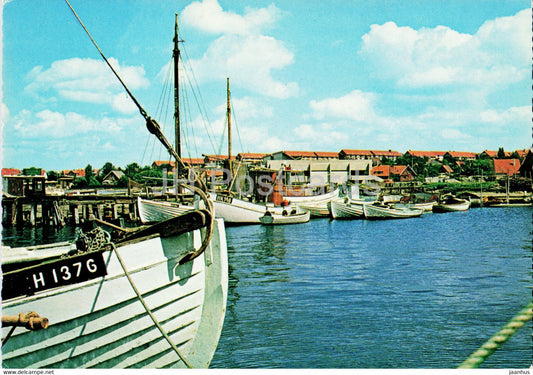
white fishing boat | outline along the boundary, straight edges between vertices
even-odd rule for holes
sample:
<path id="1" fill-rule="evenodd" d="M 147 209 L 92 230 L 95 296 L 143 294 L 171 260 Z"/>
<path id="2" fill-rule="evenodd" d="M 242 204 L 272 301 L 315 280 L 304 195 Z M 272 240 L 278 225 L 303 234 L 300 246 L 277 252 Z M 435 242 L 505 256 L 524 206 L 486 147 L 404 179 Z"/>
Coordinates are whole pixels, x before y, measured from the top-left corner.
<path id="1" fill-rule="evenodd" d="M 214 206 L 215 213 L 215 217 L 224 219 L 225 223 L 236 225 L 257 224 L 261 224 L 260 218 L 268 211 L 279 214 L 283 214 L 283 210 L 291 210 L 294 208 L 288 207 L 279 207 L 262 203 L 257 203 L 235 197 L 225 193 L 211 193 L 209 194 Z"/>
<path id="2" fill-rule="evenodd" d="M 144 199 L 138 196 L 137 204 L 139 215 L 142 223 L 153 223 L 166 220 L 183 214 L 194 209 L 194 206 L 174 202 L 155 200 Z"/>
<path id="3" fill-rule="evenodd" d="M 431 202 L 411 203 L 396 203 L 392 204 L 393 209 L 394 208 L 402 209 L 409 208 L 413 208 L 420 209 L 426 212 L 431 212 L 433 207 L 433 206 L 437 204 L 437 201 L 429 201 Z"/>
<path id="4" fill-rule="evenodd" d="M 440 213 L 448 212 L 463 211 L 467 211 L 470 207 L 470 201 L 462 199 L 449 195 L 442 200 L 432 208 L 433 212 Z"/>
<path id="5" fill-rule="evenodd" d="M 364 215 L 366 219 L 397 219 L 418 217 L 422 215 L 424 211 L 422 209 L 412 208 L 404 207 L 406 208 L 395 208 L 391 206 L 380 203 L 375 203 L 371 204 L 363 205 Z"/>
<path id="6" fill-rule="evenodd" d="M 111 241 L 109 234 L 98 227 L 82 235 L 76 245 L 66 243 L 28 248 L 2 248 L 3 287 L 2 293 L 2 364 L 4 368 L 199 368 L 208 367 L 217 346 L 223 323 L 227 301 L 228 271 L 226 241 L 223 220 L 213 220 L 208 211 L 190 211 L 184 215 L 129 234 L 121 240 Z M 25 324 L 33 330 L 15 326 Z"/>
<path id="7" fill-rule="evenodd" d="M 2 249 L 2 366 L 10 368 L 203 368 L 208 367 L 216 349 L 223 325 L 227 300 L 228 274 L 227 252 L 224 221 L 215 219 L 212 205 L 205 193 L 191 184 L 199 181 L 195 178 L 190 184 L 181 185 L 201 197 L 206 210 L 195 210 L 151 226 L 125 230 L 109 224 L 114 229 L 115 239 L 99 226 L 81 235 L 75 246 L 62 244 L 21 249 Z M 181 169 L 187 170 L 180 156 L 164 136 L 157 121 L 150 117 L 132 94 L 97 45 L 68 1 L 65 1 L 113 73 L 120 82 L 146 121 L 147 128 L 167 149 Z M 174 61 L 176 75 L 179 55 L 176 14 Z"/>
<path id="8" fill-rule="evenodd" d="M 351 219 L 364 218 L 364 211 L 363 206 L 368 204 L 372 204 L 374 202 L 372 201 L 356 200 L 346 197 L 342 199 L 334 199 L 329 202 L 328 206 L 330 214 L 333 219 Z"/>
<path id="9" fill-rule="evenodd" d="M 328 206 L 329 202 L 339 197 L 339 190 L 338 188 L 326 193 L 317 195 L 301 196 L 283 196 L 283 200 L 285 200 L 289 202 L 297 205 L 302 210 L 310 212 L 311 216 L 316 217 L 325 217 L 330 215 Z"/>
<path id="10" fill-rule="evenodd" d="M 277 225 L 296 224 L 309 222 L 310 218 L 310 213 L 309 211 L 298 213 L 294 209 L 291 213 L 287 212 L 281 214 L 268 211 L 260 218 L 260 222 L 265 225 Z"/>
<path id="11" fill-rule="evenodd" d="M 421 209 L 424 211 L 426 211 L 431 212 L 433 208 L 437 203 L 437 201 L 432 201 L 428 202 L 414 203 L 413 206 L 415 208 Z"/>

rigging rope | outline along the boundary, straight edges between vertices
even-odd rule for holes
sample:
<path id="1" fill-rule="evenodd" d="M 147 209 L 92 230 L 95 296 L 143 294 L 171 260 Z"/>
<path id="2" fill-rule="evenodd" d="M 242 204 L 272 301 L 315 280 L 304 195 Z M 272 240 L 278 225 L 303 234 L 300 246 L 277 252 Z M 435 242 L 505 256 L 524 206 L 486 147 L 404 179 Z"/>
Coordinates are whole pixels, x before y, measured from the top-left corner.
<path id="1" fill-rule="evenodd" d="M 477 368 L 494 352 L 506 342 L 528 321 L 532 319 L 533 315 L 533 302 L 530 302 L 526 307 L 519 312 L 516 316 L 512 318 L 510 322 L 496 334 L 485 343 L 476 351 L 469 356 L 458 368 Z"/>
<path id="2" fill-rule="evenodd" d="M 162 132 L 160 126 L 155 119 L 151 118 L 129 90 L 125 84 L 103 53 L 75 11 L 70 4 L 68 0 L 65 1 L 76 18 L 108 66 L 119 81 L 139 110 L 140 113 L 146 121 L 146 125 L 150 133 L 154 134 L 165 147 L 168 151 L 185 170 L 188 167 L 183 163 L 181 159 Z"/>
<path id="3" fill-rule="evenodd" d="M 163 336 L 178 356 L 188 368 L 192 368 L 192 365 L 188 361 L 185 356 L 181 353 L 177 347 L 171 339 L 160 323 L 154 315 L 142 296 L 140 292 L 134 283 L 114 243 L 111 242 L 112 247 L 123 270 L 131 286 L 145 310 Z"/>

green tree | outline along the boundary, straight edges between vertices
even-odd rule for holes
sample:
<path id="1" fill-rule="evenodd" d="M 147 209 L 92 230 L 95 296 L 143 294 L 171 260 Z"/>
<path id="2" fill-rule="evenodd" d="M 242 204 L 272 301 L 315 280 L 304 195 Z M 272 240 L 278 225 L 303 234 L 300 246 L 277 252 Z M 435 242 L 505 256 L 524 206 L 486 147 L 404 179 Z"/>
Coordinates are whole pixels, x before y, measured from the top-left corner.
<path id="1" fill-rule="evenodd" d="M 85 179 L 87 186 L 91 187 L 100 186 L 100 184 L 98 180 L 96 179 L 91 165 L 89 164 L 88 164 L 85 169 Z"/>
<path id="2" fill-rule="evenodd" d="M 141 167 L 138 164 L 134 162 L 127 165 L 124 171 L 124 172 L 127 176 L 135 181 L 137 181 L 138 180 L 140 176 L 139 175 L 141 171 Z"/>
<path id="3" fill-rule="evenodd" d="M 48 171 L 47 174 L 47 180 L 52 181 L 57 181 L 60 175 L 58 172 L 54 171 Z"/>
<path id="4" fill-rule="evenodd" d="M 107 161 L 101 169 L 98 178 L 99 181 L 101 182 L 106 175 L 113 170 L 115 170 L 116 169 L 112 163 Z"/>
<path id="5" fill-rule="evenodd" d="M 502 159 L 506 158 L 505 152 L 503 147 L 500 147 L 498 150 L 497 157 L 498 159 Z"/>
<path id="6" fill-rule="evenodd" d="M 121 177 L 115 184 L 116 187 L 120 187 L 123 188 L 128 186 L 129 180 L 130 180 L 128 176 L 125 175 Z"/>

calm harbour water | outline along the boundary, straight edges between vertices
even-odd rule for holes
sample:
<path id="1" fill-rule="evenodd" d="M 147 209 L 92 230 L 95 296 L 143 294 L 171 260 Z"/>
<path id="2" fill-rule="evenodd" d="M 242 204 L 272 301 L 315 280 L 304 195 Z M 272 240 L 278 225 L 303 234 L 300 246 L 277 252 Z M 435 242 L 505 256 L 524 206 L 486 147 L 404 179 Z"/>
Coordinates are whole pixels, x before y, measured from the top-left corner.
<path id="1" fill-rule="evenodd" d="M 308 223 L 289 226 L 267 227 L 258 225 L 227 228 L 229 259 L 229 290 L 227 311 L 221 338 L 211 368 L 454 368 L 500 329 L 531 300 L 532 262 L 531 235 L 533 210 L 529 207 L 472 209 L 467 212 L 425 215 L 414 219 L 379 221 L 314 219 Z M 526 368 L 532 364 L 531 321 L 482 364 L 484 368 Z M 22 230 L 3 229 L 2 240 L 7 244 L 27 239 L 26 244 L 70 240 L 74 234 L 71 227 L 57 232 L 26 228 Z"/>

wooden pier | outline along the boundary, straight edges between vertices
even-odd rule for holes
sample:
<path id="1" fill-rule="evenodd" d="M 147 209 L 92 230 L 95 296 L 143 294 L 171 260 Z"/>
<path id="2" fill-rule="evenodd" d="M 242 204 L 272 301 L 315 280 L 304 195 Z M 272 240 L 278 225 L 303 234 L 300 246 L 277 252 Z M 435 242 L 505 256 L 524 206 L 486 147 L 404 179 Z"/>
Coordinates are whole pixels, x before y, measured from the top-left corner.
<path id="1" fill-rule="evenodd" d="M 48 196 L 34 197 L 2 197 L 2 225 L 7 226 L 35 226 L 40 225 L 54 227 L 60 227 L 67 224 L 78 225 L 93 218 L 109 221 L 114 221 L 122 219 L 134 222 L 138 220 L 137 213 L 137 198 L 130 196 L 94 195 Z"/>

